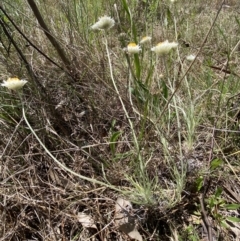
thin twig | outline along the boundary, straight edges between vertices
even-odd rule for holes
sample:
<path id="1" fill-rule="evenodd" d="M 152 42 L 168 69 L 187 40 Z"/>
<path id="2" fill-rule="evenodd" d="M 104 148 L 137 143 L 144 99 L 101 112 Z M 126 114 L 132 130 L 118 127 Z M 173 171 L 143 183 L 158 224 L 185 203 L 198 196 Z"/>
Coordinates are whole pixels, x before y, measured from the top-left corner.
<path id="1" fill-rule="evenodd" d="M 19 33 L 28 43 L 30 45 L 43 56 L 53 64 L 59 68 L 59 69 L 64 70 L 63 67 L 62 67 L 54 61 L 44 53 L 29 39 L 20 29 L 15 23 L 12 19 L 3 8 L 0 4 L 0 9 L 11 23 L 14 27 Z"/>
<path id="2" fill-rule="evenodd" d="M 203 221 L 207 229 L 208 235 L 208 239 L 209 241 L 213 241 L 212 232 L 212 228 L 210 223 L 208 219 L 208 216 L 205 209 L 204 202 L 204 194 L 201 194 L 199 198 L 201 209 L 201 210 Z"/>
<path id="3" fill-rule="evenodd" d="M 43 30 L 47 38 L 48 38 L 52 45 L 54 47 L 62 61 L 69 70 L 70 64 L 71 64 L 64 51 L 54 37 L 51 35 L 49 30 L 38 8 L 34 0 L 27 0 L 35 16 Z"/>

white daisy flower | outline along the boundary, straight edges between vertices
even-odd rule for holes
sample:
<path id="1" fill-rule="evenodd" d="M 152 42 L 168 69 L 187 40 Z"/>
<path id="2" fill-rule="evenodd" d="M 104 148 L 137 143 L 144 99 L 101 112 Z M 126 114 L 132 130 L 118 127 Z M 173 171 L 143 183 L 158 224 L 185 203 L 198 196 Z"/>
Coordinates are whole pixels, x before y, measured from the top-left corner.
<path id="1" fill-rule="evenodd" d="M 19 80 L 19 79 L 15 77 L 13 78 L 8 78 L 5 82 L 5 79 L 1 85 L 2 86 L 4 86 L 11 90 L 18 90 L 22 88 L 28 81 L 24 80 Z"/>
<path id="2" fill-rule="evenodd" d="M 186 58 L 187 60 L 191 62 L 194 61 L 195 57 L 196 59 L 196 56 L 191 54 L 192 55 L 188 55 Z"/>
<path id="3" fill-rule="evenodd" d="M 129 43 L 126 49 L 129 54 L 137 54 L 141 51 L 141 47 L 135 43 L 134 42 L 130 42 L 132 43 Z"/>
<path id="4" fill-rule="evenodd" d="M 167 54 L 172 50 L 170 49 L 177 48 L 178 44 L 179 43 L 173 42 L 169 42 L 167 39 L 166 41 L 158 43 L 155 47 L 151 48 L 151 51 L 155 52 L 158 55 L 162 55 Z"/>
<path id="5" fill-rule="evenodd" d="M 97 22 L 93 25 L 91 27 L 92 30 L 107 30 L 111 28 L 115 25 L 115 23 L 114 19 L 110 18 L 112 17 L 106 16 L 102 16 L 104 17 L 100 17 L 98 22 Z"/>
<path id="6" fill-rule="evenodd" d="M 151 40 L 152 38 L 150 36 L 146 36 L 142 38 L 140 42 L 140 44 L 144 44 L 152 41 Z"/>

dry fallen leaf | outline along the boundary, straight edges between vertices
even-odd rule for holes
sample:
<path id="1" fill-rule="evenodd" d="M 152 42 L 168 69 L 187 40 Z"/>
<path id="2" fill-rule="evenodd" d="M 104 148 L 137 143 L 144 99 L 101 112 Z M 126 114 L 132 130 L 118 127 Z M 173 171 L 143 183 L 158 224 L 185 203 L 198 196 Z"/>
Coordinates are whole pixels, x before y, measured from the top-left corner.
<path id="1" fill-rule="evenodd" d="M 118 229 L 126 234 L 132 239 L 139 240 L 137 241 L 141 241 L 143 240 L 142 237 L 136 228 L 136 221 L 137 221 L 135 216 L 130 214 L 131 210 L 132 210 L 132 206 L 130 202 L 130 201 L 122 199 L 123 198 L 118 198 L 115 205 L 115 218 L 114 220 L 116 225 Z"/>
<path id="2" fill-rule="evenodd" d="M 135 229 L 136 230 L 134 230 L 129 233 L 128 232 L 128 236 L 132 239 L 140 241 L 144 240 L 142 238 L 142 237 L 139 232 Z"/>
<path id="3" fill-rule="evenodd" d="M 78 221 L 82 224 L 83 227 L 88 228 L 93 228 L 97 229 L 97 228 L 92 217 L 91 216 L 84 213 L 79 212 L 77 216 L 78 217 Z"/>

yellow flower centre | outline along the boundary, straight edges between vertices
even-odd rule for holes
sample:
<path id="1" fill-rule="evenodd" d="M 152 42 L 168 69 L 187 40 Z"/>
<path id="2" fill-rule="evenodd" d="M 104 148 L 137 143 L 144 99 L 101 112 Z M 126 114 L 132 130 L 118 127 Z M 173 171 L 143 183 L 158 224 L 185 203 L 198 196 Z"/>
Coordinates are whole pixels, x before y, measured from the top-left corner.
<path id="1" fill-rule="evenodd" d="M 12 77 L 14 78 L 9 78 L 8 77 L 7 82 L 20 81 L 17 77 Z"/>
<path id="2" fill-rule="evenodd" d="M 130 43 L 129 42 L 128 47 L 136 47 L 137 46 L 136 43 L 132 43 L 134 42 Z"/>

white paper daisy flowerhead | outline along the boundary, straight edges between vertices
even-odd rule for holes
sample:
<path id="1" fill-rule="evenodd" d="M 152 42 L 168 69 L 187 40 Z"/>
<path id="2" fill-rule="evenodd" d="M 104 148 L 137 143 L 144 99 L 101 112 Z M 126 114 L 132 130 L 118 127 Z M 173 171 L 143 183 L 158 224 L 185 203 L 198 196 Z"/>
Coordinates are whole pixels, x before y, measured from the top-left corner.
<path id="1" fill-rule="evenodd" d="M 16 91 L 21 89 L 27 82 L 26 80 L 21 80 L 16 77 L 12 78 L 8 78 L 5 82 L 5 79 L 1 85 L 2 86 L 7 87 L 8 89 Z"/>
<path id="2" fill-rule="evenodd" d="M 151 38 L 152 39 L 150 36 L 146 36 L 142 38 L 140 42 L 140 44 L 145 44 L 151 42 Z"/>
<path id="3" fill-rule="evenodd" d="M 151 51 L 155 52 L 158 55 L 165 55 L 169 53 L 172 49 L 177 48 L 178 44 L 179 43 L 173 42 L 169 42 L 167 39 L 166 41 L 158 43 L 157 45 L 152 48 L 151 47 Z"/>
<path id="4" fill-rule="evenodd" d="M 106 16 L 101 17 L 99 18 L 98 22 L 97 22 L 93 25 L 91 27 L 92 30 L 107 30 L 111 28 L 115 25 L 115 23 L 114 19 L 110 18 L 112 17 Z"/>
<path id="5" fill-rule="evenodd" d="M 129 43 L 126 49 L 129 54 L 139 54 L 137 53 L 141 52 L 141 47 L 135 43 L 134 42 L 130 42 L 132 43 Z"/>
<path id="6" fill-rule="evenodd" d="M 195 60 L 196 56 L 192 54 L 190 56 L 189 54 L 186 58 L 187 60 L 191 62 Z"/>

